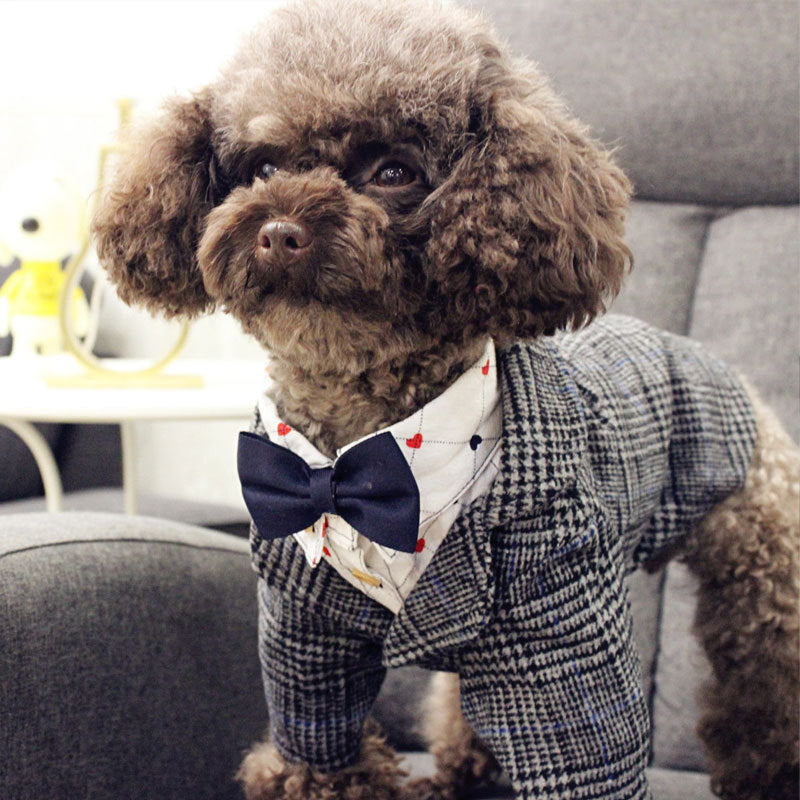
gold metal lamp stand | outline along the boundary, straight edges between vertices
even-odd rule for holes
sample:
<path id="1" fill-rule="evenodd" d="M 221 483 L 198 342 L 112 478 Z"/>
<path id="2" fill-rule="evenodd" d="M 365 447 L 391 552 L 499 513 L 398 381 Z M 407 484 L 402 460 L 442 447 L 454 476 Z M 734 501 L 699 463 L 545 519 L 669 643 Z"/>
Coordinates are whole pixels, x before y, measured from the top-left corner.
<path id="1" fill-rule="evenodd" d="M 62 387 L 134 387 L 195 388 L 203 386 L 202 376 L 189 374 L 166 374 L 163 370 L 178 354 L 186 342 L 189 330 L 188 322 L 183 323 L 177 338 L 167 353 L 152 364 L 132 369 L 121 369 L 110 367 L 116 359 L 99 359 L 79 341 L 72 328 L 70 308 L 70 298 L 81 273 L 81 265 L 90 249 L 90 233 L 86 224 L 81 246 L 69 260 L 65 272 L 65 279 L 59 301 L 59 322 L 65 347 L 86 370 L 76 374 L 51 375 L 46 378 L 47 385 Z M 116 143 L 104 145 L 100 149 L 97 186 L 94 196 L 94 203 L 101 196 L 105 183 L 109 157 L 123 149 L 123 145 Z M 129 124 L 133 102 L 128 99 L 118 100 L 120 133 Z"/>

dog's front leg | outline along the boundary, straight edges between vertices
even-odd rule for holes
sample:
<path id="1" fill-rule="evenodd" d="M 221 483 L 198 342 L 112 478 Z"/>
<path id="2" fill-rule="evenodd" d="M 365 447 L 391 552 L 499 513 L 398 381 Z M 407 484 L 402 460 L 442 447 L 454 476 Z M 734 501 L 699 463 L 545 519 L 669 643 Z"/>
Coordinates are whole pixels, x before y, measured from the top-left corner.
<path id="1" fill-rule="evenodd" d="M 294 602 L 290 594 L 271 589 L 263 579 L 259 581 L 259 651 L 270 722 L 270 741 L 257 745 L 245 759 L 238 774 L 248 800 L 399 800 L 403 776 L 397 756 L 372 726 L 364 723 L 382 684 L 386 669 L 381 664 L 381 642 L 345 628 L 337 619 L 309 606 Z"/>
<path id="2" fill-rule="evenodd" d="M 246 800 L 307 800 L 341 798 L 349 800 L 403 800 L 400 787 L 406 774 L 399 766 L 399 759 L 374 725 L 367 723 L 358 760 L 352 765 L 335 772 L 321 772 L 307 765 L 286 760 L 272 742 L 264 742 L 255 746 L 245 758 L 237 776 L 243 786 Z"/>

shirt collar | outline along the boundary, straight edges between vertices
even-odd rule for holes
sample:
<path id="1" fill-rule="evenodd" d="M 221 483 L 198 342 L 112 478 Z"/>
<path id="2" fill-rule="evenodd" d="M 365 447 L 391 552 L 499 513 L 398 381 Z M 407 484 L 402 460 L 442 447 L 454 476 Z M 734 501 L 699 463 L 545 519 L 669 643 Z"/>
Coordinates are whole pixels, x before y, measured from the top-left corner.
<path id="1" fill-rule="evenodd" d="M 365 439 L 387 431 L 393 436 L 409 465 L 420 491 L 420 524 L 429 521 L 464 493 L 484 467 L 502 434 L 502 418 L 495 349 L 491 338 L 487 343 L 482 356 L 440 395 L 409 417 L 337 449 L 337 456 Z M 275 405 L 267 393 L 269 384 L 259 397 L 258 410 L 270 441 L 290 449 L 314 468 L 329 466 L 334 462 L 318 450 L 304 435 L 281 420 Z"/>

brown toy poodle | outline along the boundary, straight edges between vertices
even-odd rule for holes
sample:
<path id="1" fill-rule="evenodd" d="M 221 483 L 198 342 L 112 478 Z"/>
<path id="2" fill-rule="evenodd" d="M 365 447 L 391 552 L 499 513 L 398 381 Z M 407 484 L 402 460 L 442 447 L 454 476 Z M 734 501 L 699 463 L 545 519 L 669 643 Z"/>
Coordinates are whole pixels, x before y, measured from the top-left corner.
<path id="1" fill-rule="evenodd" d="M 647 726 L 621 578 L 626 570 L 680 553 L 701 581 L 696 629 L 714 668 L 700 731 L 708 750 L 714 790 L 724 798 L 795 798 L 798 788 L 798 451 L 759 399 L 691 345 L 627 321 L 598 321 L 576 334 L 617 294 L 632 257 L 622 238 L 630 185 L 611 157 L 569 116 L 533 64 L 513 58 L 481 17 L 442 3 L 311 0 L 276 12 L 252 34 L 215 83 L 188 99 L 172 101 L 159 119 L 135 132 L 93 224 L 98 251 L 122 298 L 174 316 L 194 316 L 218 306 L 232 314 L 270 353 L 276 441 L 294 431 L 306 449 L 328 459 L 350 443 L 424 413 L 462 381 L 494 375 L 503 432 L 482 476 L 491 475 L 440 532 L 433 554 L 433 532 L 411 553 L 372 546 L 328 509 L 308 530 L 326 554 L 318 565 L 296 535 L 274 540 L 261 524 L 254 528 L 255 559 L 262 576 L 261 652 L 270 711 L 271 739 L 248 754 L 239 773 L 249 799 L 456 797 L 504 767 L 519 797 L 646 797 Z M 396 757 L 365 717 L 387 665 L 417 663 L 446 672 L 434 681 L 427 727 L 439 769 L 435 778 L 406 785 Z M 725 465 L 750 464 L 722 489 L 678 492 L 705 470 L 679 454 L 726 448 Z M 680 426 L 681 414 L 712 414 L 734 418 L 728 427 Z M 400 563 L 417 584 L 392 607 L 391 579 Z M 422 458 L 422 432 L 395 436 L 407 459 Z M 657 470 L 641 461 L 650 437 L 666 439 Z M 533 427 L 548 449 L 527 456 L 518 438 Z M 647 379 L 602 369 L 605 354 L 617 370 L 636 360 Z M 416 614 L 421 596 L 436 610 L 436 626 Z M 342 564 L 355 552 L 367 559 L 350 575 Z M 253 430 L 267 437 L 269 424 L 261 410 Z M 483 437 L 467 434 L 469 449 L 480 455 Z M 386 583 L 389 601 L 371 599 Z"/>

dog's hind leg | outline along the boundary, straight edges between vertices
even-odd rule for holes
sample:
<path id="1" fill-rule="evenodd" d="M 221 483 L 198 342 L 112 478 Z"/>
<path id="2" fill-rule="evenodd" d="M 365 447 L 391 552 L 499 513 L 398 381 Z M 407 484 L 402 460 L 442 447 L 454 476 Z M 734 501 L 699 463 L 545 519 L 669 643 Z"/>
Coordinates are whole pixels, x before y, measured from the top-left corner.
<path id="1" fill-rule="evenodd" d="M 685 560 L 700 582 L 695 630 L 711 662 L 713 678 L 703 697 L 704 708 L 698 731 L 706 746 L 712 770 L 712 790 L 727 800 L 798 800 L 799 647 L 800 547 L 800 453 L 770 411 L 754 396 L 758 428 L 756 449 L 744 488 L 717 506 L 704 520 L 690 540 Z"/>
<path id="2" fill-rule="evenodd" d="M 436 774 L 431 778 L 410 782 L 407 790 L 409 799 L 414 798 L 421 800 L 458 800 L 482 785 L 495 783 L 501 775 L 501 769 L 486 745 L 478 738 L 464 717 L 460 705 L 460 683 L 457 674 L 439 672 L 434 674 L 424 700 L 422 733 L 436 761 Z"/>

